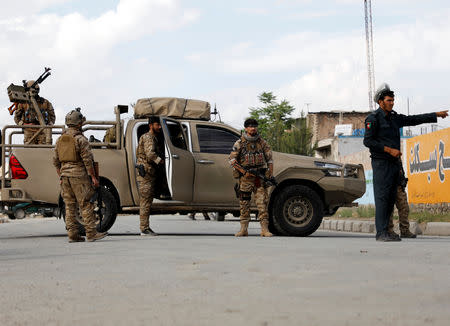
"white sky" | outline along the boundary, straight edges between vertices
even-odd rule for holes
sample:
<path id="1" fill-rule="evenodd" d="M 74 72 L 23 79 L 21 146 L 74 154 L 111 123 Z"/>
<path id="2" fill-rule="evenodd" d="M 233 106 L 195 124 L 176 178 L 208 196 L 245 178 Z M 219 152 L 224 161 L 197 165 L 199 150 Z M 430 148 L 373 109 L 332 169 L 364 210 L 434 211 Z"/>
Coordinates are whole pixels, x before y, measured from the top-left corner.
<path id="1" fill-rule="evenodd" d="M 35 79 L 46 65 L 52 68 L 52 74 L 41 87 L 41 95 L 50 100 L 56 109 L 58 123 L 62 123 L 66 112 L 79 105 L 88 119 L 111 120 L 115 104 L 129 104 L 142 97 L 169 96 L 204 99 L 216 104 L 224 121 L 239 128 L 250 107 L 258 105 L 257 95 L 264 91 L 272 91 L 281 99 L 287 99 L 297 108 L 295 115 L 306 108 L 305 103 L 310 103 L 310 111 L 337 110 L 368 110 L 363 0 L 250 0 L 246 1 L 168 0 L 39 0 L 23 2 L 0 0 L 0 90 L 0 125 L 13 124 L 13 119 L 6 110 L 10 104 L 5 90 L 10 83 L 20 84 L 22 79 Z M 449 1 L 373 0 L 373 15 L 376 85 L 386 81 L 396 93 L 396 111 L 406 114 L 406 97 L 410 98 L 412 114 L 439 111 L 450 107 L 450 97 L 447 79 L 450 73 L 450 5 Z M 439 120 L 440 127 L 450 127 L 450 120 Z"/>

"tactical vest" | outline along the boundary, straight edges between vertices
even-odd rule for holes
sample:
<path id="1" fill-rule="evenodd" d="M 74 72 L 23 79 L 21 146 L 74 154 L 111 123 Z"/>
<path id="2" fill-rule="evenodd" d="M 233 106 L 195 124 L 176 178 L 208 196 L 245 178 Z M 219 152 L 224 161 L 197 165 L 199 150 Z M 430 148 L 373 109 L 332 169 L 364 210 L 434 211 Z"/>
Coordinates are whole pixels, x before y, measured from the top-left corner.
<path id="1" fill-rule="evenodd" d="M 255 141 L 249 141 L 244 138 L 246 137 L 241 137 L 241 149 L 239 157 L 239 160 L 242 166 L 252 168 L 258 167 L 256 168 L 266 167 L 266 161 L 263 149 L 262 139 L 260 138 Z"/>
<path id="2" fill-rule="evenodd" d="M 56 149 L 58 153 L 59 160 L 64 163 L 67 162 L 75 162 L 79 161 L 79 155 L 77 154 L 75 141 L 75 137 L 67 133 L 62 135 L 59 139 L 57 144 Z"/>
<path id="3" fill-rule="evenodd" d="M 29 103 L 25 103 L 24 106 L 24 121 L 22 121 L 26 124 L 39 124 L 39 119 L 38 121 L 37 115 L 34 109 Z M 48 102 L 44 100 L 42 101 L 44 102 L 38 102 L 38 106 L 40 110 L 44 120 L 45 124 L 49 124 Z"/>

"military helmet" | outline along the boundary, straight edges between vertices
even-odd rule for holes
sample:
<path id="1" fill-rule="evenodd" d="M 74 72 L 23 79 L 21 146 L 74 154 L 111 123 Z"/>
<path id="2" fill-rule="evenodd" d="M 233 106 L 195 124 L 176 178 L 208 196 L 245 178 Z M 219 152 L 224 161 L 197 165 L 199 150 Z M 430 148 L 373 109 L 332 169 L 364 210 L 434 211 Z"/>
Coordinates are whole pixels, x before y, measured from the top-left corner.
<path id="1" fill-rule="evenodd" d="M 26 86 L 29 88 L 36 82 L 33 80 L 29 80 L 26 82 Z M 33 88 L 34 88 L 34 90 L 38 93 L 39 93 L 40 87 L 38 83 L 36 83 Z"/>
<path id="2" fill-rule="evenodd" d="M 394 97 L 394 92 L 392 91 L 387 83 L 382 83 L 376 91 L 374 96 L 374 100 L 378 105 L 378 101 L 386 96 L 389 96 Z"/>
<path id="3" fill-rule="evenodd" d="M 77 108 L 73 110 L 72 110 L 66 115 L 65 120 L 65 124 L 68 126 L 77 126 L 81 124 L 86 121 L 86 119 L 81 113 L 81 108 Z"/>

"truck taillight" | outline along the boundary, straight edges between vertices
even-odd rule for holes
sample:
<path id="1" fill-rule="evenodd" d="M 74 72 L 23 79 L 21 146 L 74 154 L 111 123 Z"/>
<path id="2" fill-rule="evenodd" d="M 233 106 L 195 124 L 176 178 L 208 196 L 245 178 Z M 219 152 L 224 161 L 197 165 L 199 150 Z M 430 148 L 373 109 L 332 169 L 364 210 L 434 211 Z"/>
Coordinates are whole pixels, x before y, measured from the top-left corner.
<path id="1" fill-rule="evenodd" d="M 9 164 L 11 171 L 12 175 L 12 179 L 26 179 L 28 176 L 28 174 L 14 155 L 11 155 L 10 157 Z"/>

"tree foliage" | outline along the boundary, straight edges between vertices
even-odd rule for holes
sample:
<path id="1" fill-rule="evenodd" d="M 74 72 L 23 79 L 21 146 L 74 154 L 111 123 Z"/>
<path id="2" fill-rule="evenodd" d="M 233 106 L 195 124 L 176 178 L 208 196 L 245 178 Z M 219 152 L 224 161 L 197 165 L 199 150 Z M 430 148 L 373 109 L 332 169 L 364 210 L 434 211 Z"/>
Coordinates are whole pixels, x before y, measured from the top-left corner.
<path id="1" fill-rule="evenodd" d="M 312 134 L 306 123 L 306 118 L 302 112 L 301 117 L 297 119 L 292 118 L 291 114 L 296 109 L 289 102 L 285 100 L 278 102 L 276 96 L 271 92 L 264 92 L 257 97 L 262 105 L 258 107 L 250 108 L 250 117 L 256 119 L 259 125 L 258 130 L 261 135 L 271 146 L 274 151 L 296 154 L 307 155 L 311 156 L 315 149 L 311 145 Z"/>

